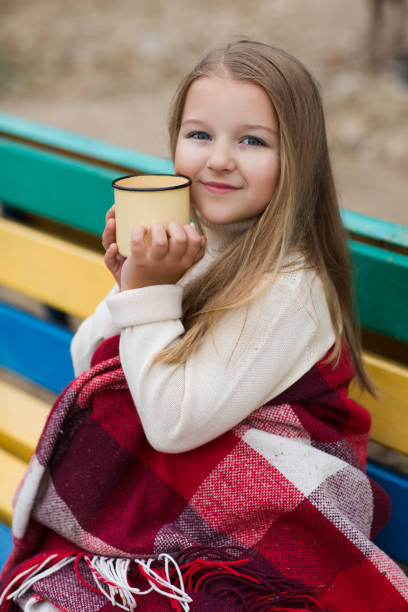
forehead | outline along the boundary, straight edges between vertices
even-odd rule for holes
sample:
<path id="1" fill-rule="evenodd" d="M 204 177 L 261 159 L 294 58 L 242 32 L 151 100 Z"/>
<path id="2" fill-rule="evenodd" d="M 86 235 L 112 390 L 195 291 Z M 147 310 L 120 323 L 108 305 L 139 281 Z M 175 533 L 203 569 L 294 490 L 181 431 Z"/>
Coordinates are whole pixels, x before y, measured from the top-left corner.
<path id="1" fill-rule="evenodd" d="M 217 120 L 217 122 L 237 122 L 255 124 L 264 124 L 270 127 L 276 128 L 277 122 L 274 109 L 269 97 L 262 87 L 252 82 L 240 80 L 227 76 L 210 76 L 201 77 L 193 82 L 188 91 L 183 112 L 183 121 L 192 120 L 204 121 L 209 120 Z"/>

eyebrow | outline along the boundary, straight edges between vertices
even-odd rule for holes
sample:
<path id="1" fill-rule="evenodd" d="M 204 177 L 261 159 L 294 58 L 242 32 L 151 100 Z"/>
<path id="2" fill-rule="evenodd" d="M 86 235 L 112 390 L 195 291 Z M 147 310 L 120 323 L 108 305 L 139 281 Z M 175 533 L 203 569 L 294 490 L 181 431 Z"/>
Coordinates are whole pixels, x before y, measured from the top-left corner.
<path id="1" fill-rule="evenodd" d="M 263 129 L 267 131 L 276 136 L 279 135 L 278 131 L 268 127 L 262 124 L 246 124 L 241 126 L 243 130 Z M 196 119 L 189 119 L 185 121 L 182 121 L 181 125 L 185 125 L 192 124 L 196 125 L 207 126 L 207 123 L 204 121 Z"/>
<path id="2" fill-rule="evenodd" d="M 269 132 L 275 134 L 273 135 L 278 135 L 278 131 L 272 128 L 270 128 L 262 124 L 249 124 L 242 127 L 246 129 L 246 130 L 261 129 L 263 129 Z"/>

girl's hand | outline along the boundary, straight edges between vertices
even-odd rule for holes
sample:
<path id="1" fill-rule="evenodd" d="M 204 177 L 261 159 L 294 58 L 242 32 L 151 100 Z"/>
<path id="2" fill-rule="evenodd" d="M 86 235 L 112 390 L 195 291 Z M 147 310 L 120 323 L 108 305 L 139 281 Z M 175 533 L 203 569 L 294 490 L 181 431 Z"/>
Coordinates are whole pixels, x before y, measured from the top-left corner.
<path id="1" fill-rule="evenodd" d="M 131 254 L 121 266 L 121 278 L 120 286 L 122 291 L 153 285 L 164 284 L 174 284 L 183 276 L 188 269 L 202 258 L 205 250 L 205 237 L 198 234 L 195 228 L 190 225 L 181 226 L 175 222 L 170 222 L 166 230 L 162 224 L 155 224 L 151 226 L 152 245 L 146 245 L 145 240 L 146 228 L 140 226 L 133 229 L 131 245 Z"/>
<path id="2" fill-rule="evenodd" d="M 115 208 L 114 204 L 108 211 L 106 215 L 106 222 L 104 231 L 102 235 L 102 243 L 106 252 L 104 258 L 105 264 L 112 274 L 116 282 L 120 286 L 122 266 L 126 258 L 119 254 L 116 239 L 116 231 Z"/>

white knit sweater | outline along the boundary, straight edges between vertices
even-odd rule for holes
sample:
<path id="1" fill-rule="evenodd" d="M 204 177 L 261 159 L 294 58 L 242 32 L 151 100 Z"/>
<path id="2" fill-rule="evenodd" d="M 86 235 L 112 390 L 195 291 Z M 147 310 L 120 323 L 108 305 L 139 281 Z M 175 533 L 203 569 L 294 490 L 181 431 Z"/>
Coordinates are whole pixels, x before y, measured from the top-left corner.
<path id="1" fill-rule="evenodd" d="M 155 354 L 176 341 L 185 332 L 181 321 L 183 289 L 218 257 L 227 243 L 238 233 L 247 230 L 248 222 L 219 226 L 206 224 L 207 254 L 176 285 L 160 285 L 119 292 L 117 285 L 98 306 L 95 312 L 81 324 L 72 342 L 71 349 L 76 377 L 89 367 L 93 352 L 102 340 L 120 332 L 120 357 L 124 372 L 147 437 L 152 446 L 161 451 L 171 453 L 183 452 L 199 446 L 226 432 L 245 418 L 254 410 L 289 387 L 322 358 L 334 342 L 334 334 L 322 285 L 315 272 L 309 269 L 280 273 L 274 284 L 250 303 L 249 310 L 243 306 L 227 312 L 212 334 L 208 335 L 195 353 L 183 364 L 171 366 L 154 362 Z"/>

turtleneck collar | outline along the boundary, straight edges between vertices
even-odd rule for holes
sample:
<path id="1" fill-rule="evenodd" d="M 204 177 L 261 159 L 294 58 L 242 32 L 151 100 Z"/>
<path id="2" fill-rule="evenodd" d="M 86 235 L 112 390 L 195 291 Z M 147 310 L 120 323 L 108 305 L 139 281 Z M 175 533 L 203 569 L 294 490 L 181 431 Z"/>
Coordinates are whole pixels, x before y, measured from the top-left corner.
<path id="1" fill-rule="evenodd" d="M 215 255 L 219 253 L 225 248 L 238 236 L 242 234 L 257 220 L 258 216 L 252 217 L 248 219 L 231 223 L 223 224 L 219 224 L 208 221 L 201 216 L 199 216 L 200 223 L 207 238 L 206 252 L 210 254 Z"/>

